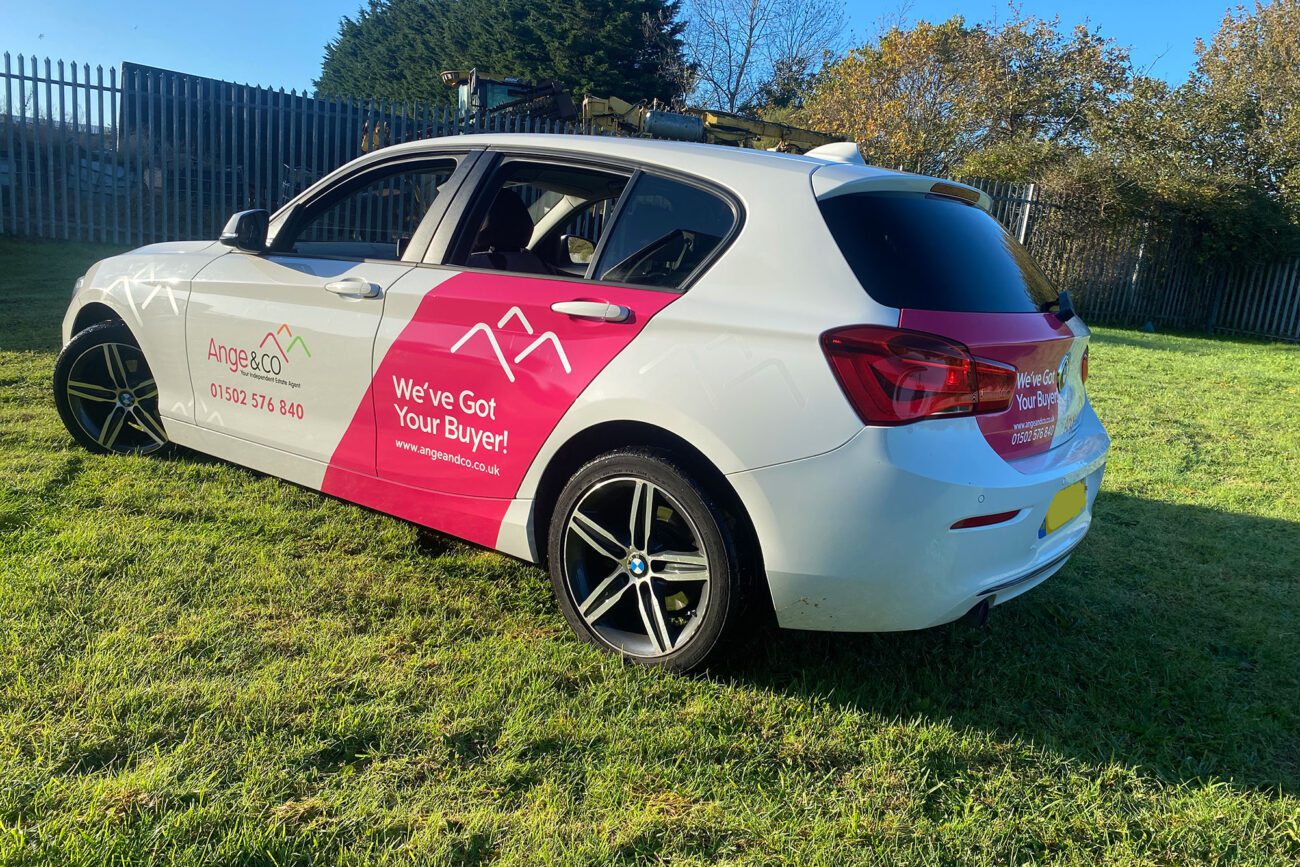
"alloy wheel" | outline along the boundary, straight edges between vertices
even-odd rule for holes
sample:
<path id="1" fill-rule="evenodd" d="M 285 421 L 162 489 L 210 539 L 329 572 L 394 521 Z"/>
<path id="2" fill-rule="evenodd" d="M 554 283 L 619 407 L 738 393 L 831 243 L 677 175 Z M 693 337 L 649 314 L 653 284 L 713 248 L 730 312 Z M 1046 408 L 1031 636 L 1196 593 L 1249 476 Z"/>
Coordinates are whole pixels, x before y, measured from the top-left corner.
<path id="1" fill-rule="evenodd" d="M 684 647 L 698 629 L 709 603 L 710 565 L 697 527 L 678 502 L 663 489 L 644 479 L 628 476 L 604 480 L 585 491 L 569 514 L 563 540 L 564 578 L 578 614 L 600 640 L 624 654 L 645 658 L 662 657 Z"/>
<path id="2" fill-rule="evenodd" d="M 167 437 L 158 413 L 158 388 L 141 351 L 134 345 L 117 342 L 106 342 L 91 346 L 79 355 L 70 366 L 65 388 L 66 403 L 73 417 L 88 436 L 101 447 L 112 452 L 145 454 L 158 450 L 167 444 Z"/>

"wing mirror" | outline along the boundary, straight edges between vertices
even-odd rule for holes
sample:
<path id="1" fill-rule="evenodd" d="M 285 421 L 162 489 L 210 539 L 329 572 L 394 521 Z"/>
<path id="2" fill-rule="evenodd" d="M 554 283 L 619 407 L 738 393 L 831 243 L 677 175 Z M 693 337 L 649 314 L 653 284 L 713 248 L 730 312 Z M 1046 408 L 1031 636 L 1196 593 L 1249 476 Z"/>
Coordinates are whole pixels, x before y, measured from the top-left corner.
<path id="1" fill-rule="evenodd" d="M 589 239 L 578 235 L 566 234 L 561 236 L 561 249 L 564 250 L 570 261 L 574 264 L 589 264 L 595 252 L 595 244 Z"/>
<path id="2" fill-rule="evenodd" d="M 264 209 L 254 209 L 235 213 L 231 216 L 221 234 L 219 239 L 222 244 L 247 252 L 260 254 L 265 251 L 269 222 L 269 212 Z"/>

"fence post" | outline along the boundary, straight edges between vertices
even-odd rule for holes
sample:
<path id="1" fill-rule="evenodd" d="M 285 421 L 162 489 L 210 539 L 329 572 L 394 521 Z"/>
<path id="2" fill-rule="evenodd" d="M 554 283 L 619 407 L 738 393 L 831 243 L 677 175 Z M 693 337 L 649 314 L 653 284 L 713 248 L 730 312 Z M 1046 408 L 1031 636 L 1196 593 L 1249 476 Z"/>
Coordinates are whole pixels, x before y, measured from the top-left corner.
<path id="1" fill-rule="evenodd" d="M 32 117 L 32 173 L 33 179 L 32 186 L 35 192 L 35 210 L 37 237 L 44 237 L 45 225 L 45 191 L 44 176 L 41 165 L 42 145 L 41 137 L 42 129 L 40 118 L 40 93 L 39 64 L 37 58 L 33 55 L 31 73 Z"/>
<path id="2" fill-rule="evenodd" d="M 81 238 L 81 152 L 80 115 L 78 108 L 78 63 L 73 61 L 70 68 L 71 75 L 72 139 L 74 159 L 69 171 L 74 182 L 72 207 L 74 231 L 69 231 L 65 217 L 65 237 L 76 239 Z M 61 92 L 63 88 L 63 78 L 61 74 Z M 65 203 L 67 197 L 65 192 Z"/>
<path id="3" fill-rule="evenodd" d="M 62 228 L 61 237 L 65 240 L 70 239 L 67 164 L 66 102 L 64 82 L 65 78 L 65 61 L 59 60 L 57 64 L 58 76 L 58 111 L 57 126 L 59 141 L 58 163 L 59 171 L 54 171 L 54 166 L 51 166 L 51 192 L 53 196 L 55 179 L 62 177 L 60 204 L 58 213 Z M 53 100 L 51 99 L 48 106 L 50 113 L 50 131 L 53 137 L 56 129 L 53 113 Z M 47 88 L 52 84 L 47 73 Z"/>
<path id="4" fill-rule="evenodd" d="M 1024 203 L 1021 210 L 1020 219 L 1017 234 L 1017 239 L 1022 246 L 1027 243 L 1030 220 L 1030 214 L 1035 200 L 1036 184 L 1030 183 L 1027 188 Z"/>
<path id="5" fill-rule="evenodd" d="M 1229 268 L 1223 267 L 1219 273 L 1219 278 L 1215 285 L 1212 296 L 1206 326 L 1207 333 L 1212 334 L 1216 326 L 1228 278 Z"/>
<path id="6" fill-rule="evenodd" d="M 33 151 L 37 143 L 33 137 L 29 141 L 27 118 L 27 104 L 25 74 L 25 56 L 18 54 L 18 85 L 20 118 L 22 125 L 18 141 L 22 151 L 19 167 L 23 177 L 22 190 L 22 231 L 29 236 L 32 232 L 31 190 L 35 188 L 39 198 L 39 185 L 35 183 L 34 166 L 32 168 L 32 182 L 28 184 L 29 163 L 34 163 Z M 36 128 L 34 122 L 30 127 L 33 134 Z"/>
<path id="7" fill-rule="evenodd" d="M 4 54 L 5 78 L 6 132 L 6 149 L 8 172 L 10 183 L 9 210 L 11 231 L 17 231 L 17 202 L 19 185 L 16 162 L 13 130 L 14 122 L 11 70 L 11 56 L 7 50 Z M 0 232 L 4 229 L 3 219 L 0 217 Z"/>

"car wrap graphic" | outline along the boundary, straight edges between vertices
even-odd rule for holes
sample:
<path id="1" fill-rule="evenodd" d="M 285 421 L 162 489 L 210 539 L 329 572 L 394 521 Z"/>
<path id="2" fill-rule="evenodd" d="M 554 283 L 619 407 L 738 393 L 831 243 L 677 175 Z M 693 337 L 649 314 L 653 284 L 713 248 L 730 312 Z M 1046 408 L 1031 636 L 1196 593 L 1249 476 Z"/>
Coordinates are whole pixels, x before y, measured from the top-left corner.
<path id="1" fill-rule="evenodd" d="M 287 323 L 282 323 L 275 331 L 268 331 L 262 340 L 259 348 L 265 349 L 268 342 L 272 343 L 283 359 L 288 360 L 291 353 L 295 350 L 299 350 L 310 359 L 311 353 L 301 335 L 295 336 Z M 282 345 L 281 336 L 287 341 L 287 347 Z"/>
<path id="2" fill-rule="evenodd" d="M 1087 346 L 1089 331 L 1077 317 L 1062 324 L 1052 313 L 974 313 L 906 309 L 900 313 L 900 327 L 936 334 L 965 344 L 974 355 L 1015 366 L 1017 375 L 1011 406 L 1004 412 L 979 415 L 977 421 L 986 441 L 1003 459 L 1012 460 L 1044 452 L 1070 438 L 1086 400 L 1081 375 L 1082 358 Z"/>
<path id="3" fill-rule="evenodd" d="M 322 490 L 485 545 L 494 546 L 507 507 L 550 432 L 599 372 L 634 339 L 648 320 L 679 296 L 661 291 L 608 287 L 568 281 L 466 271 L 443 281 L 425 295 L 412 318 L 375 367 L 373 379 L 329 464 Z M 582 319 L 551 311 L 552 303 L 575 300 L 598 300 L 630 308 L 634 314 L 622 323 Z M 377 473 L 359 471 L 373 459 Z"/>
<path id="4" fill-rule="evenodd" d="M 301 335 L 295 336 L 287 323 L 281 323 L 276 329 L 267 331 L 256 347 L 241 347 L 236 343 L 220 342 L 214 337 L 208 337 L 206 359 L 209 363 L 253 382 L 237 385 L 210 381 L 206 394 L 213 406 L 205 420 L 216 426 L 224 426 L 224 420 L 217 406 L 247 409 L 270 416 L 276 415 L 292 421 L 303 421 L 306 416 L 304 404 L 276 393 L 301 388 L 301 381 L 289 379 L 290 356 L 309 359 L 312 355 Z"/>
<path id="5" fill-rule="evenodd" d="M 515 382 L 515 375 L 511 366 L 503 352 L 494 331 L 487 323 L 481 322 L 474 324 L 449 350 L 454 354 L 461 350 L 475 335 L 482 334 L 487 341 L 509 382 Z M 538 337 L 514 358 L 514 363 L 518 364 L 535 351 L 548 343 L 558 358 L 566 375 L 571 373 L 572 369 L 561 343 L 553 331 L 547 331 Z M 527 334 L 532 335 L 534 330 L 527 318 L 518 306 L 512 306 L 497 324 L 497 328 L 503 328 L 513 320 L 517 320 Z"/>

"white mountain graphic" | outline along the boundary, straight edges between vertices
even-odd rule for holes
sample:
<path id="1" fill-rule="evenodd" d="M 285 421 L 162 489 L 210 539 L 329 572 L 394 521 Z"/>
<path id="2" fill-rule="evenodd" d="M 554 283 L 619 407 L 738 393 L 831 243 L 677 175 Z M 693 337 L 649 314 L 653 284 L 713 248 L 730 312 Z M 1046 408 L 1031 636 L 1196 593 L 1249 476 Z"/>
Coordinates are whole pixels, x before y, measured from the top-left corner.
<path id="1" fill-rule="evenodd" d="M 452 346 L 451 351 L 454 355 L 476 333 L 481 332 L 486 335 L 490 345 L 509 381 L 513 383 L 515 378 L 502 352 L 498 342 L 491 328 L 485 323 L 480 322 L 476 324 Z"/>
<path id="2" fill-rule="evenodd" d="M 533 327 L 519 307 L 513 305 L 498 322 L 497 329 L 504 328 L 507 323 L 513 318 L 517 319 L 525 331 L 531 336 L 534 332 Z"/>
<path id="3" fill-rule="evenodd" d="M 477 333 L 484 333 L 491 346 L 492 350 L 508 379 L 512 384 L 515 380 L 515 376 L 502 351 L 494 331 L 487 323 L 479 322 L 470 328 L 450 349 L 453 354 L 457 352 Z M 553 348 L 566 374 L 571 373 L 572 368 L 560 341 L 553 331 L 546 331 L 539 336 L 514 358 L 514 363 L 518 364 L 544 344 L 549 343 Z M 517 319 L 524 331 L 530 336 L 534 334 L 534 328 L 518 306 L 512 306 L 497 323 L 497 329 L 504 328 L 511 319 Z"/>

